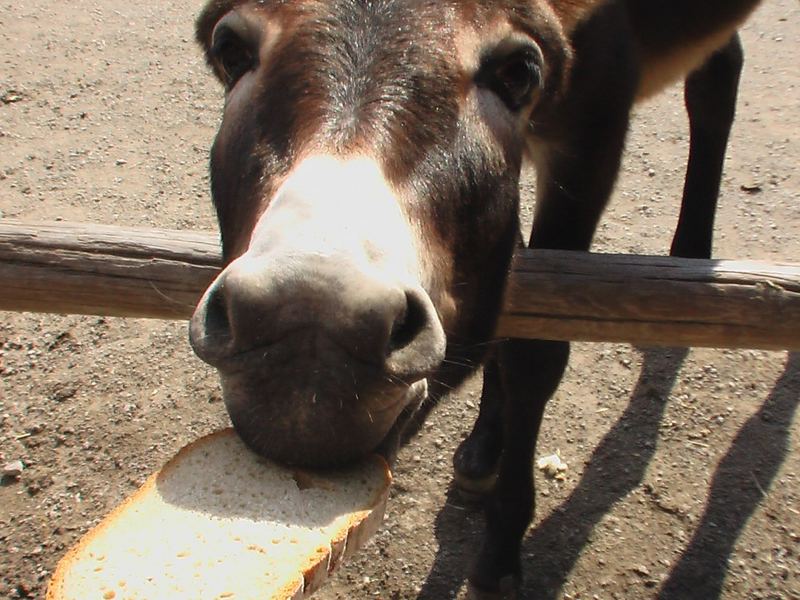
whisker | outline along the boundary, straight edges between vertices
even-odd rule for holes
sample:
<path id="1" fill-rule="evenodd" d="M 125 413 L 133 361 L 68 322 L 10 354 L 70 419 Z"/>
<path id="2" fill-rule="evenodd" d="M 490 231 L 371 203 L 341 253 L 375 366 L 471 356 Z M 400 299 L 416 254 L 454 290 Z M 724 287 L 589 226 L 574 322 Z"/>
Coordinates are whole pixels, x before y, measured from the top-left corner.
<path id="1" fill-rule="evenodd" d="M 196 306 L 195 304 L 191 304 L 180 301 L 170 296 L 161 290 L 152 280 L 148 280 L 148 283 L 155 292 L 162 298 L 173 305 L 187 308 Z"/>
<path id="2" fill-rule="evenodd" d="M 440 380 L 434 379 L 432 377 L 431 381 L 449 390 L 450 391 L 454 391 L 456 388 L 447 384 L 444 382 Z"/>
<path id="3" fill-rule="evenodd" d="M 205 333 L 199 337 L 197 341 L 208 342 L 219 342 L 228 341 L 229 338 L 224 338 L 224 336 L 217 334 L 213 334 Z"/>
<path id="4" fill-rule="evenodd" d="M 392 384 L 397 385 L 408 385 L 403 380 L 391 374 L 385 374 L 385 380 Z"/>
<path id="5" fill-rule="evenodd" d="M 471 368 L 479 366 L 478 364 L 471 361 L 467 361 L 463 362 L 451 359 L 444 358 L 442 362 L 448 364 L 465 367 Z"/>

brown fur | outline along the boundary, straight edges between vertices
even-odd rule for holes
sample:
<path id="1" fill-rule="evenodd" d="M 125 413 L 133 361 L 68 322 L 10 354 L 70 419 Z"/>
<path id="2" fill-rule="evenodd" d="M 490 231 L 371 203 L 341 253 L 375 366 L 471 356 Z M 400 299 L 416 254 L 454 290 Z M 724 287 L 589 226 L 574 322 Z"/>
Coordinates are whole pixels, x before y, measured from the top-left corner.
<path id="1" fill-rule="evenodd" d="M 672 48 L 668 51 L 657 55 L 643 57 L 643 74 L 637 94 L 638 99 L 645 99 L 658 93 L 667 86 L 682 79 L 705 63 L 710 56 L 729 41 L 741 23 L 736 22 L 728 24 L 709 36 L 692 43 L 688 43 L 684 46 Z"/>
<path id="2" fill-rule="evenodd" d="M 549 0 L 553 10 L 558 16 L 563 28 L 567 32 L 572 32 L 578 24 L 599 6 L 609 0 Z"/>
<path id="3" fill-rule="evenodd" d="M 537 168 L 537 209 L 530 244 L 535 247 L 587 250 L 617 176 L 633 103 L 686 76 L 687 104 L 692 121 L 692 148 L 681 219 L 671 252 L 686 256 L 707 256 L 724 149 L 733 113 L 741 57 L 735 32 L 759 0 L 210 0 L 197 22 L 197 38 L 218 78 L 226 80 L 221 57 L 211 48 L 214 28 L 233 9 L 270 41 L 250 50 L 257 58 L 229 88 L 223 120 L 212 151 L 212 190 L 228 264 L 254 246 L 279 243 L 259 238 L 254 224 L 265 218 L 279 188 L 308 155 L 325 154 L 346 160 L 363 155 L 375 161 L 416 238 L 421 292 L 434 308 L 427 313 L 446 334 L 446 354 L 428 381 L 433 397 L 459 383 L 483 362 L 487 366 L 480 420 L 453 460 L 460 482 L 497 480 L 487 507 L 487 537 L 470 580 L 477 588 L 496 592 L 502 582 L 519 575 L 519 543 L 533 513 L 532 454 L 544 407 L 565 371 L 569 344 L 532 340 L 491 341 L 518 232 L 519 175 L 523 158 L 530 155 Z M 382 435 L 386 450 L 417 408 L 409 403 L 389 431 L 346 415 L 384 396 L 396 399 L 406 383 L 385 371 L 383 350 L 365 359 L 362 340 L 333 340 L 341 279 L 328 272 L 334 291 L 320 290 L 293 273 L 276 273 L 297 283 L 313 315 L 300 314 L 303 335 L 272 335 L 299 296 L 283 289 L 283 298 L 257 298 L 241 310 L 248 347 L 239 347 L 229 330 L 231 300 L 219 292 L 205 307 L 217 316 L 207 320 L 221 332 L 225 352 L 211 349 L 203 318 L 193 320 L 209 361 L 227 374 L 226 403 L 244 415 L 253 447 L 268 454 L 260 432 L 281 419 L 292 426 L 272 428 L 272 436 L 300 449 L 297 461 L 320 461 L 341 443 L 342 431 L 366 428 L 347 451 L 353 457 Z M 404 315 L 386 326 L 389 352 L 399 337 L 413 340 L 413 319 Z M 314 439 L 315 452 L 302 456 L 303 434 Z M 294 404 L 299 389 L 314 399 L 301 409 Z M 331 203 L 349 190 L 330 190 Z M 313 279 L 314 268 L 302 272 Z"/>

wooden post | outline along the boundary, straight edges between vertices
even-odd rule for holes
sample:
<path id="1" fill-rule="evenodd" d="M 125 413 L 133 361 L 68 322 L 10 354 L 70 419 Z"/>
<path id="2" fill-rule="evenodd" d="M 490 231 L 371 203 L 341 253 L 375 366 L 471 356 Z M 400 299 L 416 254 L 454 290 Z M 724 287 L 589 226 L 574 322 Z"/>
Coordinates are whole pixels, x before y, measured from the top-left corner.
<path id="1" fill-rule="evenodd" d="M 626 342 L 646 345 L 740 347 L 800 350 L 800 265 L 745 261 L 681 259 L 667 257 L 597 254 L 542 250 L 521 252 L 515 257 L 503 312 L 498 327 L 498 336 L 573 340 Z M 56 223 L 30 225 L 0 219 L 0 310 L 28 311 L 178 319 L 190 317 L 198 298 L 222 266 L 215 234 Z"/>

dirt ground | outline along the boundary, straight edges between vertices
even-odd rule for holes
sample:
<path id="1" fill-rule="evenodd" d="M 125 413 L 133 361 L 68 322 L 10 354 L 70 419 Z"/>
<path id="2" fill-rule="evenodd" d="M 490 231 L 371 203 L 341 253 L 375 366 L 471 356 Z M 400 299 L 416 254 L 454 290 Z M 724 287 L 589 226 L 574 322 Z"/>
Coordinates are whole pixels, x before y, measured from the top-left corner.
<path id="1" fill-rule="evenodd" d="M 568 465 L 564 482 L 538 476 L 537 518 L 525 541 L 525 597 L 551 598 L 800 599 L 800 440 L 796 412 L 800 394 L 800 354 L 744 350 L 654 349 L 606 344 L 575 344 L 568 375 L 548 409 L 539 448 L 542 454 L 558 453 Z M 0 1 L 0 218 L 83 221 L 124 225 L 213 230 L 215 225 L 208 197 L 207 153 L 223 100 L 192 41 L 192 22 L 200 1 Z M 26 467 L 19 480 L 5 480 L 0 488 L 0 598 L 42 598 L 49 573 L 67 548 L 186 442 L 227 423 L 215 374 L 190 353 L 185 323 L 89 317 L 1 313 L 0 330 L 0 463 L 21 459 Z M 747 55 L 735 128 L 724 174 L 715 256 L 795 261 L 800 254 L 800 7 L 795 0 L 768 0 L 742 33 Z M 475 380 L 443 403 L 398 461 L 387 519 L 373 543 L 318 594 L 318 598 L 446 599 L 463 595 L 464 578 L 482 527 L 480 515 L 449 490 L 452 451 L 476 417 L 479 386 Z M 596 237 L 595 250 L 665 254 L 675 221 L 688 143 L 679 86 L 637 110 L 616 198 Z"/>

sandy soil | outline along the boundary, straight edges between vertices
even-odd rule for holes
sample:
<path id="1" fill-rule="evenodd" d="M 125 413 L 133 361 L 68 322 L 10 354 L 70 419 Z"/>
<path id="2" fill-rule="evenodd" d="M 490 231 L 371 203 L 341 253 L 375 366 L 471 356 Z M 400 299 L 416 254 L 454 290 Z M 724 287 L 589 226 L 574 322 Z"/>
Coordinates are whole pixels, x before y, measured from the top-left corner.
<path id="1" fill-rule="evenodd" d="M 800 455 L 796 411 L 800 395 L 800 354 L 743 350 L 651 349 L 605 344 L 575 344 L 569 373 L 548 409 L 539 452 L 558 452 L 569 466 L 564 482 L 538 476 L 538 515 L 525 543 L 526 597 L 549 598 L 728 598 L 800 598 Z M 191 25 L 200 2 L 0 1 L 0 218 L 75 220 L 135 226 L 214 229 L 207 191 L 206 158 L 223 99 L 193 44 Z M 0 462 L 22 459 L 26 467 L 18 481 L 6 480 L 0 488 L 0 598 L 41 598 L 50 572 L 65 550 L 183 444 L 227 423 L 215 374 L 190 353 L 185 323 L 49 315 L 2 313 L 0 327 Z M 724 177 L 715 256 L 795 261 L 800 253 L 800 86 L 800 9 L 795 0 L 769 0 L 742 32 L 747 55 L 736 124 Z M 463 580 L 481 529 L 481 516 L 449 490 L 451 453 L 476 416 L 479 388 L 475 380 L 442 404 L 399 460 L 387 520 L 372 544 L 319 594 L 318 598 L 422 598 L 436 600 L 463 595 Z M 674 226 L 687 146 L 680 87 L 638 109 L 616 198 L 596 237 L 596 250 L 664 254 Z"/>

